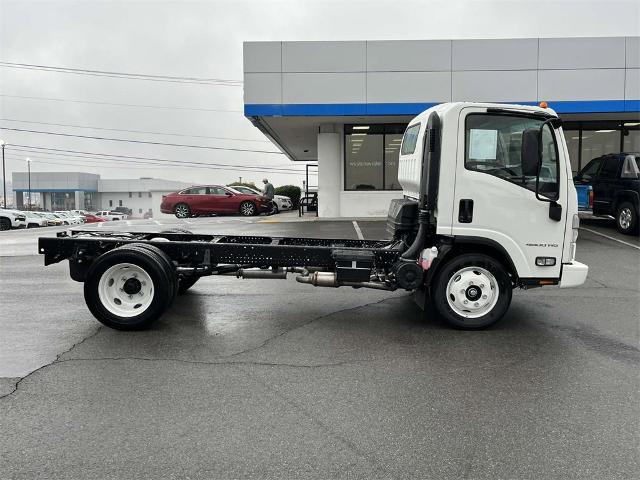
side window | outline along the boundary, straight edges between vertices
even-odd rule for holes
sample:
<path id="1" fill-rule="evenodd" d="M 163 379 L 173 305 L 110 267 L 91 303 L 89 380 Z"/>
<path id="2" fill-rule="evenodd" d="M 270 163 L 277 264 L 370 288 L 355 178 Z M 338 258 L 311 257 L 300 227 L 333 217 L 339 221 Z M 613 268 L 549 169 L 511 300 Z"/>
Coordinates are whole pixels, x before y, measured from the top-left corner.
<path id="1" fill-rule="evenodd" d="M 182 194 L 191 195 L 202 195 L 206 194 L 207 187 L 195 187 L 183 191 Z"/>
<path id="2" fill-rule="evenodd" d="M 404 134 L 402 142 L 401 153 L 403 155 L 414 154 L 416 146 L 420 129 L 420 123 L 413 125 L 408 127 Z"/>
<path id="3" fill-rule="evenodd" d="M 600 172 L 600 179 L 617 179 L 618 175 L 619 159 L 615 156 L 605 158 L 602 168 Z"/>
<path id="4" fill-rule="evenodd" d="M 227 192 L 224 188 L 220 187 L 209 187 L 209 194 L 214 195 L 225 195 Z"/>
<path id="5" fill-rule="evenodd" d="M 496 114 L 469 114 L 466 119 L 465 138 L 465 167 L 470 170 L 492 175 L 532 191 L 536 191 L 536 176 L 523 162 L 522 150 L 523 146 L 523 133 L 527 130 L 539 130 L 543 121 L 537 118 Z M 556 139 L 551 126 L 547 123 L 542 130 L 542 162 L 540 166 L 539 185 L 539 192 L 554 199 L 558 193 L 558 155 Z"/>
<path id="6" fill-rule="evenodd" d="M 628 178 L 635 179 L 640 178 L 640 157 L 635 157 L 632 155 L 627 155 L 624 161 L 623 168 L 621 174 L 621 178 Z"/>
<path id="7" fill-rule="evenodd" d="M 596 175 L 602 161 L 602 158 L 597 158 L 590 161 L 580 174 L 584 180 L 590 180 Z"/>

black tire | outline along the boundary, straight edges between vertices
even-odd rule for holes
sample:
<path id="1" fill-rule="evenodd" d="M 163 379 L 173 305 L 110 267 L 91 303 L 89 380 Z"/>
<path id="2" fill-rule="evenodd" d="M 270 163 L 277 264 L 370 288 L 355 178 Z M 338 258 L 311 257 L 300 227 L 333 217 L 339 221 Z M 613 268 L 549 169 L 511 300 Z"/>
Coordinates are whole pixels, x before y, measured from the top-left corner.
<path id="1" fill-rule="evenodd" d="M 179 295 L 183 294 L 190 288 L 199 280 L 200 276 L 191 276 L 187 277 L 178 278 L 177 293 Z M 194 233 L 189 230 L 177 227 L 163 230 L 159 233 L 168 233 L 189 234 Z"/>
<path id="2" fill-rule="evenodd" d="M 512 284 L 508 272 L 502 264 L 492 257 L 482 254 L 463 254 L 452 259 L 443 265 L 437 274 L 431 286 L 431 295 L 434 308 L 440 317 L 450 326 L 457 329 L 470 330 L 477 330 L 489 327 L 500 321 L 507 311 L 510 305 L 512 297 Z M 482 270 L 490 273 L 495 281 L 497 288 L 498 296 L 491 308 L 491 301 L 487 305 L 488 310 L 480 316 L 473 318 L 465 316 L 459 306 L 457 312 L 450 304 L 449 297 L 454 305 L 462 299 L 472 308 L 469 302 L 475 305 L 483 299 L 495 294 L 495 289 L 482 283 L 474 284 L 473 278 L 486 279 L 488 278 Z M 463 281 L 463 275 L 473 279 L 456 287 L 456 281 Z M 459 297 L 453 295 L 448 289 L 450 280 L 452 282 L 451 287 Z M 467 314 L 474 315 L 473 311 L 468 311 Z M 478 270 L 472 268 L 477 266 Z"/>
<path id="3" fill-rule="evenodd" d="M 89 269 L 84 286 L 85 301 L 89 309 L 96 319 L 106 326 L 119 330 L 139 330 L 147 327 L 160 317 L 171 303 L 174 293 L 174 280 L 167 276 L 166 267 L 157 255 L 150 250 L 128 246 L 124 246 L 112 250 L 99 257 Z M 133 316 L 123 316 L 115 313 L 105 306 L 100 298 L 99 289 L 100 280 L 111 267 L 115 267 L 120 264 L 131 264 L 140 268 L 151 278 L 153 285 L 150 302 L 140 314 Z"/>
<path id="4" fill-rule="evenodd" d="M 0 218 L 0 231 L 10 230 L 11 228 L 11 222 L 9 219 L 2 217 L 4 218 Z"/>
<path id="5" fill-rule="evenodd" d="M 178 218 L 188 218 L 192 216 L 190 208 L 187 204 L 183 203 L 178 203 L 174 208 L 174 215 Z"/>
<path id="6" fill-rule="evenodd" d="M 630 202 L 621 202 L 616 209 L 616 227 L 619 232 L 629 235 L 637 234 L 639 229 L 638 228 L 639 223 L 638 218 L 638 212 L 634 205 Z"/>
<path id="7" fill-rule="evenodd" d="M 245 201 L 241 203 L 239 207 L 239 211 L 242 216 L 252 216 L 256 215 L 257 211 L 256 205 L 251 201 Z"/>
<path id="8" fill-rule="evenodd" d="M 186 293 L 201 277 L 195 276 L 189 276 L 187 277 L 183 277 L 179 279 L 178 284 L 178 294 L 181 295 Z"/>

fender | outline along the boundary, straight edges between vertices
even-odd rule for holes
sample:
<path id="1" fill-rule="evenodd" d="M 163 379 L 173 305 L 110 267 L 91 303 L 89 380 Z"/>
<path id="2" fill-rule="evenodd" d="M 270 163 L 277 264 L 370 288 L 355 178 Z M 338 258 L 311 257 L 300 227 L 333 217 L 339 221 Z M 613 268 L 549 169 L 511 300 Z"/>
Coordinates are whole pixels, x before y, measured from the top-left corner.
<path id="1" fill-rule="evenodd" d="M 502 245 L 491 239 L 481 237 L 469 236 L 456 236 L 452 237 L 442 236 L 437 239 L 437 245 L 439 249 L 439 255 L 434 261 L 425 278 L 425 283 L 428 287 L 441 266 L 445 261 L 460 253 L 464 253 L 466 250 L 470 251 L 469 247 L 480 247 L 473 250 L 478 253 L 483 253 L 490 254 L 504 265 L 514 278 L 514 284 L 518 278 L 517 271 L 509 255 Z"/>
<path id="2" fill-rule="evenodd" d="M 618 204 L 622 201 L 631 201 L 638 210 L 640 203 L 640 195 L 637 191 L 631 190 L 620 190 L 615 193 L 612 204 L 612 214 L 615 215 L 615 210 Z"/>

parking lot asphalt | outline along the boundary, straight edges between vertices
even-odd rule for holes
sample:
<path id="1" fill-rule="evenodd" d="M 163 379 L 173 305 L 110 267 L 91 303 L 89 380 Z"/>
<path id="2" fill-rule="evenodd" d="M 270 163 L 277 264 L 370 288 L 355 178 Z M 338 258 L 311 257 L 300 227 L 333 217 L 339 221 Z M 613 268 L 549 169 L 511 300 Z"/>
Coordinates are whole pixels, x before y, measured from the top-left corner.
<path id="1" fill-rule="evenodd" d="M 127 333 L 100 327 L 83 304 L 82 285 L 69 279 L 65 263 L 44 268 L 35 248 L 38 234 L 55 234 L 55 229 L 1 232 L 0 243 L 0 478 L 57 478 L 421 478 L 639 478 L 640 404 L 638 399 L 640 355 L 640 253 L 637 239 L 619 235 L 604 222 L 585 220 L 578 242 L 578 259 L 591 267 L 586 285 L 576 289 L 546 288 L 515 292 L 511 311 L 498 327 L 482 332 L 454 332 L 433 319 L 424 319 L 408 294 L 365 290 L 317 288 L 290 281 L 240 280 L 227 276 L 200 280 L 150 331 Z M 144 230 L 181 226 L 196 232 L 358 238 L 352 221 L 284 223 L 274 219 L 215 218 L 129 222 L 108 228 Z M 383 222 L 356 221 L 365 238 L 385 237 Z"/>

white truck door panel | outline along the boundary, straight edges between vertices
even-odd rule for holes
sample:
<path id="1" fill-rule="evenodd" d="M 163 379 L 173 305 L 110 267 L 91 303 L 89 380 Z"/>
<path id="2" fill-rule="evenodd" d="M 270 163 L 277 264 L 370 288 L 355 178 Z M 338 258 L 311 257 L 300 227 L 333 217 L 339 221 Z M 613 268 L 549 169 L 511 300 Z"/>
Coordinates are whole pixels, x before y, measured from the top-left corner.
<path id="1" fill-rule="evenodd" d="M 559 222 L 549 218 L 549 203 L 537 199 L 532 187 L 531 178 L 523 175 L 524 166 L 520 163 L 521 127 L 526 122 L 536 121 L 516 117 L 511 126 L 511 116 L 505 114 L 495 119 L 496 114 L 486 114 L 486 108 L 468 107 L 461 110 L 459 118 L 456 178 L 451 221 L 453 235 L 489 239 L 502 246 L 508 253 L 520 278 L 560 278 L 564 240 L 567 206 L 566 172 L 564 168 L 557 168 L 559 195 L 557 202 L 562 206 L 562 217 Z M 471 219 L 460 218 L 461 200 L 463 204 L 473 201 L 473 209 Z M 555 266 L 536 266 L 536 257 L 555 257 Z M 562 145 L 560 141 L 555 156 L 562 155 Z M 467 123 L 469 114 L 483 114 L 483 117 L 476 116 Z M 549 140 L 553 128 L 547 130 Z M 549 179 L 555 175 L 550 170 Z M 558 160 L 562 166 L 563 157 Z"/>

